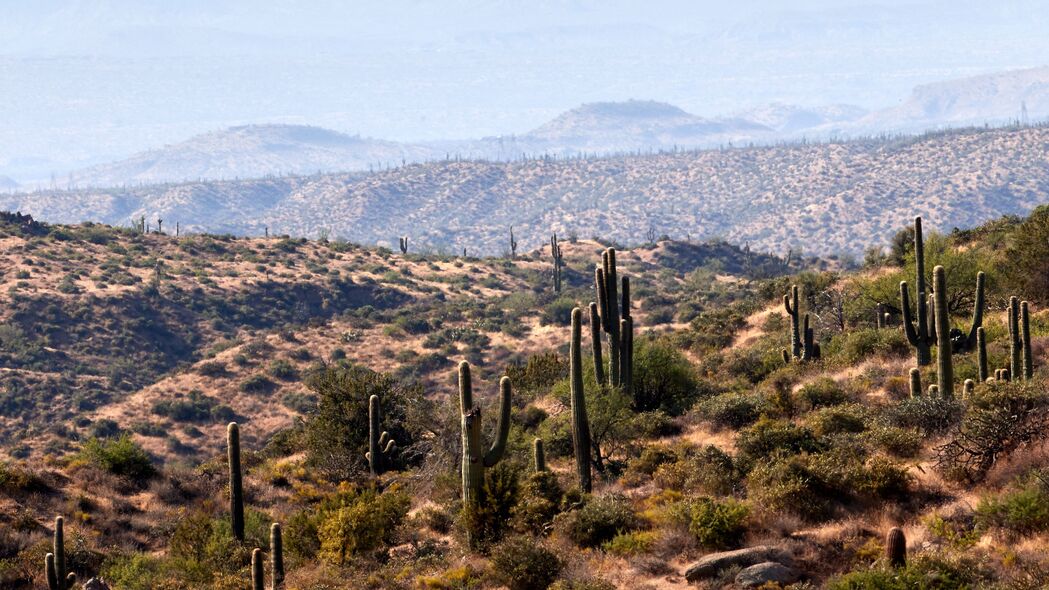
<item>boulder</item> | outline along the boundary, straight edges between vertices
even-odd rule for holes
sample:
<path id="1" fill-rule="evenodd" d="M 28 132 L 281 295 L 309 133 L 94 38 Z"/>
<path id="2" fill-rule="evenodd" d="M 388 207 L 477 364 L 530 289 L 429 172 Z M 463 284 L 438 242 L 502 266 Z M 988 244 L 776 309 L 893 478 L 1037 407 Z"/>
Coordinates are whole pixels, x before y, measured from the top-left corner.
<path id="1" fill-rule="evenodd" d="M 739 572 L 735 580 L 737 584 L 743 588 L 757 588 L 771 582 L 786 585 L 796 582 L 800 579 L 800 573 L 794 569 L 777 562 L 770 561 L 749 566 Z"/>
<path id="2" fill-rule="evenodd" d="M 92 578 L 82 585 L 83 590 L 110 590 L 110 588 L 105 581 L 99 578 Z"/>
<path id="3" fill-rule="evenodd" d="M 735 566 L 744 568 L 757 564 L 770 561 L 781 562 L 789 562 L 789 556 L 777 549 L 762 545 L 737 550 L 714 553 L 706 555 L 686 570 L 685 577 L 690 583 L 716 576 L 724 569 Z"/>

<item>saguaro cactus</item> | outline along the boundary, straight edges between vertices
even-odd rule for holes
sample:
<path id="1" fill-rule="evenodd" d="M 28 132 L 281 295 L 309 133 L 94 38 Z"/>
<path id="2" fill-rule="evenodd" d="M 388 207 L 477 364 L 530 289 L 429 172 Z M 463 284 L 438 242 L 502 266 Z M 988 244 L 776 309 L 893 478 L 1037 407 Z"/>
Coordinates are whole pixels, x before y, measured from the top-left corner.
<path id="1" fill-rule="evenodd" d="M 886 558 L 891 568 L 902 568 L 906 566 L 907 551 L 906 546 L 906 539 L 902 529 L 895 527 L 888 532 L 885 543 L 886 551 Z"/>
<path id="2" fill-rule="evenodd" d="M 591 472 L 591 438 L 586 406 L 583 378 L 581 346 L 581 310 L 577 307 L 572 310 L 570 354 L 570 381 L 572 428 L 576 468 L 580 489 L 587 494 L 592 491 Z"/>
<path id="3" fill-rule="evenodd" d="M 239 542 L 244 542 L 244 513 L 242 480 L 239 433 L 239 425 L 235 422 L 230 422 L 227 429 L 228 462 L 229 476 L 229 493 L 232 533 Z"/>
<path id="4" fill-rule="evenodd" d="M 977 281 L 976 285 L 973 318 L 968 335 L 963 338 L 956 338 L 953 343 L 953 348 L 954 352 L 964 352 L 972 350 L 977 346 L 977 334 L 982 326 L 983 315 L 985 304 L 985 273 L 981 271 L 977 273 Z"/>
<path id="5" fill-rule="evenodd" d="M 985 382 L 989 379 L 988 368 L 988 363 L 986 347 L 986 337 L 984 328 L 980 327 L 977 331 L 977 354 L 978 374 L 980 382 Z"/>
<path id="6" fill-rule="evenodd" d="M 264 575 L 263 558 L 261 549 L 257 548 L 252 550 L 251 559 L 251 577 L 253 590 L 264 590 Z"/>
<path id="7" fill-rule="evenodd" d="M 909 390 L 911 398 L 922 396 L 921 374 L 920 370 L 917 368 L 911 368 L 909 374 Z"/>
<path id="8" fill-rule="evenodd" d="M 270 533 L 271 582 L 270 587 L 271 590 L 280 590 L 283 586 L 285 575 L 283 555 L 282 529 L 280 523 L 272 523 Z"/>
<path id="9" fill-rule="evenodd" d="M 553 279 L 554 291 L 558 293 L 561 292 L 562 284 L 563 253 L 555 232 L 551 237 L 550 243 L 551 249 L 551 256 L 553 263 Z"/>
<path id="10" fill-rule="evenodd" d="M 509 377 L 503 377 L 500 381 L 500 393 L 499 414 L 495 439 L 487 452 L 483 449 L 481 440 L 482 428 L 480 407 L 475 407 L 473 401 L 471 373 L 469 363 L 463 360 L 459 366 L 459 392 L 461 415 L 462 441 L 462 479 L 464 504 L 469 508 L 475 506 L 480 502 L 483 489 L 485 470 L 497 464 L 504 455 L 510 424 L 511 396 L 511 384 Z"/>
<path id="11" fill-rule="evenodd" d="M 372 476 L 379 476 L 384 472 L 388 464 L 388 459 L 396 443 L 386 431 L 380 431 L 381 404 L 378 395 L 372 395 L 369 399 L 369 450 L 366 454 Z"/>
<path id="12" fill-rule="evenodd" d="M 815 342 L 814 331 L 810 326 L 810 319 L 808 314 L 802 316 L 800 312 L 800 304 L 799 289 L 797 285 L 792 285 L 790 293 L 783 296 L 784 308 L 791 320 L 791 351 L 783 351 L 784 362 L 797 361 L 810 361 L 818 359 L 820 355 L 820 349 L 819 344 Z"/>
<path id="13" fill-rule="evenodd" d="M 953 379 L 952 346 L 950 335 L 950 320 L 948 312 L 947 295 L 947 282 L 944 268 L 939 265 L 934 268 L 933 275 L 934 304 L 937 344 L 937 382 L 941 395 L 948 398 L 953 397 Z"/>
<path id="14" fill-rule="evenodd" d="M 1017 379 L 1022 373 L 1022 346 L 1019 322 L 1019 301 L 1017 297 L 1010 297 L 1008 312 L 1008 322 L 1010 342 L 1010 360 L 1009 369 L 1010 379 Z"/>
<path id="15" fill-rule="evenodd" d="M 517 250 L 518 244 L 515 238 L 513 230 L 513 226 L 510 226 L 510 238 L 509 242 L 511 250 L 511 259 L 515 259 Z"/>
<path id="16" fill-rule="evenodd" d="M 408 236 L 403 237 L 399 238 L 399 247 L 402 254 L 406 254 L 408 250 Z"/>
<path id="17" fill-rule="evenodd" d="M 537 472 L 546 471 L 545 453 L 542 438 L 535 438 L 533 444 L 533 451 L 534 471 Z"/>
<path id="18" fill-rule="evenodd" d="M 966 379 L 963 383 L 963 397 L 967 398 L 972 395 L 975 390 L 975 382 L 971 379 Z"/>
<path id="19" fill-rule="evenodd" d="M 908 340 L 916 351 L 916 362 L 918 366 L 925 366 L 931 363 L 931 356 L 930 347 L 936 338 L 930 329 L 928 318 L 928 309 L 925 304 L 926 300 L 926 290 L 924 268 L 924 250 L 922 232 L 922 217 L 916 217 L 914 224 L 914 241 L 916 268 L 916 318 L 912 317 L 909 295 L 909 289 L 905 280 L 900 283 L 901 308 L 903 316 L 902 320 Z"/>
<path id="20" fill-rule="evenodd" d="M 620 303 L 618 298 L 616 258 L 616 252 L 614 248 L 607 248 L 603 254 L 603 270 L 605 297 L 607 304 L 607 314 L 602 315 L 603 325 L 609 341 L 609 376 L 611 385 L 618 387 L 621 383 L 620 334 Z"/>
<path id="21" fill-rule="evenodd" d="M 1022 374 L 1024 380 L 1029 380 L 1033 378 L 1033 359 L 1030 333 L 1029 310 L 1029 303 L 1023 300 L 1020 304 L 1020 333 L 1022 364 Z"/>
<path id="22" fill-rule="evenodd" d="M 591 301 L 588 308 L 593 362 L 596 382 L 600 384 L 605 382 L 605 373 L 602 355 L 601 330 L 600 318 L 598 310 L 598 305 Z"/>
<path id="23" fill-rule="evenodd" d="M 66 571 L 66 566 L 64 544 L 64 517 L 58 516 L 55 520 L 53 538 L 53 552 L 45 555 L 45 574 L 49 590 L 70 590 L 76 583 L 76 573 Z"/>

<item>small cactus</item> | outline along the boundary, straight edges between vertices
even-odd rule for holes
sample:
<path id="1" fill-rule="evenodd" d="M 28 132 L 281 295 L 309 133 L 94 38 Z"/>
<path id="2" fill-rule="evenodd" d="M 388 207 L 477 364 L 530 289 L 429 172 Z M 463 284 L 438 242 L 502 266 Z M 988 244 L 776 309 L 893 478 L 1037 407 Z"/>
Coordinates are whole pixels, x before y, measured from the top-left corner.
<path id="1" fill-rule="evenodd" d="M 551 257 L 553 264 L 553 284 L 555 293 L 560 293 L 562 289 L 562 270 L 564 265 L 563 260 L 563 252 L 558 240 L 556 233 L 551 236 L 550 244 L 551 250 Z"/>
<path id="2" fill-rule="evenodd" d="M 264 573 L 263 558 L 261 549 L 256 548 L 252 550 L 251 559 L 251 572 L 252 590 L 264 590 Z"/>
<path id="3" fill-rule="evenodd" d="M 912 398 L 922 396 L 921 373 L 917 367 L 910 369 L 909 376 L 909 391 Z"/>
<path id="4" fill-rule="evenodd" d="M 974 380 L 970 379 L 966 379 L 963 383 L 963 397 L 967 398 L 972 395 L 975 389 L 975 384 Z"/>
<path id="5" fill-rule="evenodd" d="M 581 311 L 578 307 L 573 309 L 571 319 L 570 368 L 570 385 L 573 441 L 577 474 L 580 488 L 583 492 L 588 493 L 592 491 L 591 473 L 591 442 L 589 424 L 586 407 L 582 365 L 581 344 Z"/>
<path id="6" fill-rule="evenodd" d="M 368 460 L 371 474 L 376 477 L 383 473 L 387 467 L 389 458 L 395 446 L 395 442 L 386 431 L 380 431 L 381 404 L 378 395 L 372 395 L 369 399 L 369 450 L 365 455 Z"/>
<path id="7" fill-rule="evenodd" d="M 270 533 L 270 548 L 271 570 L 271 577 L 270 590 L 280 590 L 283 586 L 285 574 L 283 554 L 282 529 L 280 523 L 272 523 Z"/>
<path id="8" fill-rule="evenodd" d="M 941 390 L 937 384 L 930 384 L 928 387 L 928 396 L 932 398 L 939 397 Z"/>
<path id="9" fill-rule="evenodd" d="M 240 542 L 244 542 L 244 512 L 239 433 L 239 425 L 235 422 L 230 422 L 227 429 L 230 510 L 231 516 L 231 527 L 235 539 Z"/>
<path id="10" fill-rule="evenodd" d="M 888 532 L 885 545 L 886 549 L 886 558 L 891 568 L 902 568 L 906 566 L 907 552 L 906 543 L 906 539 L 902 529 L 895 527 Z"/>
<path id="11" fill-rule="evenodd" d="M 533 444 L 533 452 L 534 472 L 540 472 L 547 470 L 545 459 L 545 455 L 542 438 L 535 438 Z"/>

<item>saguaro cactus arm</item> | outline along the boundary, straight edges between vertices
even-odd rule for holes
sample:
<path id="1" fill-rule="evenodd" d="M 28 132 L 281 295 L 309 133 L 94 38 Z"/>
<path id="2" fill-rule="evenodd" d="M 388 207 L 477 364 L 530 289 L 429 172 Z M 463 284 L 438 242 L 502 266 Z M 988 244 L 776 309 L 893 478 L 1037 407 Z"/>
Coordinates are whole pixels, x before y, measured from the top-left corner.
<path id="1" fill-rule="evenodd" d="M 584 492 L 588 493 L 592 490 L 591 475 L 591 442 L 589 425 L 585 401 L 585 395 L 583 379 L 581 349 L 581 311 L 577 306 L 572 312 L 570 355 L 570 380 L 573 441 L 574 445 L 576 467 L 580 488 Z"/>
<path id="2" fill-rule="evenodd" d="M 239 425 L 235 422 L 230 422 L 227 429 L 228 462 L 229 474 L 229 492 L 231 519 L 231 527 L 235 538 L 240 542 L 244 542 L 244 519 L 243 496 L 239 435 Z"/>
<path id="3" fill-rule="evenodd" d="M 981 271 L 977 273 L 977 278 L 973 316 L 972 324 L 968 335 L 966 338 L 966 350 L 971 350 L 976 347 L 977 333 L 982 325 L 985 302 L 985 273 Z"/>
<path id="4" fill-rule="evenodd" d="M 495 438 L 491 447 L 485 456 L 484 461 L 485 467 L 491 467 L 498 463 L 504 455 L 506 445 L 510 426 L 511 400 L 512 393 L 511 388 L 511 382 L 509 377 L 503 376 L 500 381 L 500 392 L 499 413 Z"/>
<path id="5" fill-rule="evenodd" d="M 598 384 L 602 384 L 606 382 L 605 372 L 602 355 L 601 330 L 601 322 L 596 302 L 590 302 L 588 309 L 593 362 L 595 374 L 595 380 Z"/>
<path id="6" fill-rule="evenodd" d="M 953 396 L 953 381 L 952 346 L 950 336 L 950 322 L 947 299 L 947 281 L 944 267 L 939 265 L 934 268 L 933 275 L 934 302 L 935 308 L 937 347 L 937 379 L 940 392 L 944 397 L 949 398 Z"/>

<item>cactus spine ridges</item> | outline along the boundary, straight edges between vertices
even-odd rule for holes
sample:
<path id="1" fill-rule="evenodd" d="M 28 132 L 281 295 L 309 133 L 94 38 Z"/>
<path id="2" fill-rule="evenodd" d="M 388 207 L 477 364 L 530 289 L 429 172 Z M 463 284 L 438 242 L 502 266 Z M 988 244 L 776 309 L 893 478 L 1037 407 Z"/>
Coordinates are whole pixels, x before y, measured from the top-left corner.
<path id="1" fill-rule="evenodd" d="M 395 442 L 386 431 L 380 431 L 381 406 L 379 397 L 373 394 L 369 399 L 369 450 L 365 455 L 369 463 L 370 471 L 373 476 L 379 476 L 384 472 L 387 466 L 389 457 L 395 446 Z"/>
<path id="2" fill-rule="evenodd" d="M 985 382 L 989 379 L 988 370 L 988 364 L 986 346 L 986 336 L 984 328 L 980 327 L 977 331 L 977 352 L 978 356 L 977 360 L 978 368 L 978 374 L 980 382 Z"/>
<path id="3" fill-rule="evenodd" d="M 280 590 L 283 586 L 285 574 L 283 554 L 282 529 L 280 523 L 272 523 L 270 533 L 271 582 L 270 585 L 270 590 Z"/>
<path id="4" fill-rule="evenodd" d="M 264 572 L 262 552 L 258 547 L 252 550 L 251 559 L 251 574 L 252 590 L 264 590 Z"/>
<path id="5" fill-rule="evenodd" d="M 551 238 L 550 242 L 551 250 L 551 256 L 553 263 L 553 274 L 554 292 L 561 293 L 562 283 L 563 253 L 555 232 Z"/>
<path id="6" fill-rule="evenodd" d="M 583 378 L 581 346 L 581 321 L 582 312 L 578 307 L 572 310 L 571 327 L 570 362 L 570 385 L 573 441 L 577 474 L 580 489 L 587 494 L 592 491 L 591 472 L 591 438 L 586 406 Z"/>
<path id="7" fill-rule="evenodd" d="M 533 444 L 533 449 L 534 471 L 539 472 L 546 471 L 547 469 L 545 459 L 545 454 L 542 439 L 540 438 L 535 438 Z"/>
<path id="8" fill-rule="evenodd" d="M 230 422 L 227 429 L 228 460 L 229 476 L 229 491 L 232 533 L 239 542 L 244 542 L 244 513 L 242 480 L 239 433 L 239 425 L 235 422 Z"/>
<path id="9" fill-rule="evenodd" d="M 906 566 L 907 551 L 905 535 L 900 528 L 894 527 L 888 533 L 886 539 L 886 558 L 891 568 L 902 568 Z"/>
<path id="10" fill-rule="evenodd" d="M 919 397 L 922 395 L 921 374 L 919 368 L 911 368 L 909 374 L 909 391 L 911 397 Z"/>
<path id="11" fill-rule="evenodd" d="M 76 584 L 76 575 L 72 572 L 66 572 L 64 542 L 64 517 L 58 516 L 55 520 L 53 539 L 53 552 L 45 555 L 45 574 L 49 590 L 70 590 Z"/>
<path id="12" fill-rule="evenodd" d="M 938 265 L 934 268 L 933 275 L 934 307 L 936 323 L 937 355 L 937 382 L 940 394 L 950 399 L 953 395 L 953 379 L 952 346 L 950 335 L 950 319 L 948 314 L 947 291 L 947 282 L 944 268 Z"/>
<path id="13" fill-rule="evenodd" d="M 922 233 L 922 217 L 916 217 L 914 224 L 914 241 L 916 268 L 916 318 L 912 317 L 910 307 L 909 289 L 905 280 L 900 283 L 901 308 L 903 316 L 902 320 L 908 340 L 916 351 L 916 362 L 918 366 L 925 366 L 931 363 L 931 356 L 930 347 L 936 338 L 931 332 L 927 315 L 924 263 L 924 251 Z"/>
<path id="14" fill-rule="evenodd" d="M 1029 303 L 1023 300 L 1020 304 L 1020 332 L 1022 364 L 1022 374 L 1024 380 L 1029 380 L 1033 378 L 1033 361 L 1030 332 L 1029 309 Z"/>
<path id="15" fill-rule="evenodd" d="M 485 470 L 495 465 L 502 459 L 505 449 L 509 430 L 511 403 L 511 384 L 508 377 L 503 377 L 500 381 L 500 391 L 499 414 L 495 439 L 488 450 L 483 449 L 481 440 L 482 430 L 480 407 L 474 407 L 470 366 L 468 362 L 464 361 L 459 364 L 459 392 L 461 415 L 462 441 L 462 476 L 464 505 L 471 509 L 480 502 L 483 489 Z"/>

